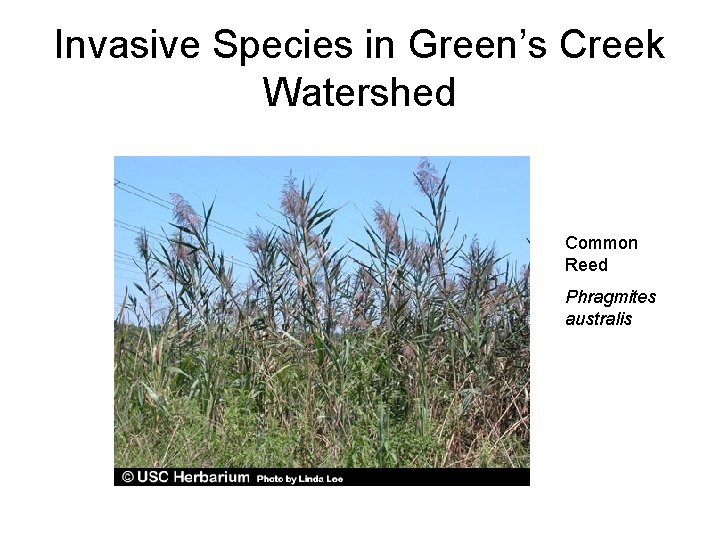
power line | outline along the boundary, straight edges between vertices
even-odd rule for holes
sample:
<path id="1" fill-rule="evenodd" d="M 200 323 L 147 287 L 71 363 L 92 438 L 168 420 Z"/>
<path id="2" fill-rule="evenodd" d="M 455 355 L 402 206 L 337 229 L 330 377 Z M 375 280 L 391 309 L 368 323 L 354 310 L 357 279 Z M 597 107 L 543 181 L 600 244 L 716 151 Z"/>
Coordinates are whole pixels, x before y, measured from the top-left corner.
<path id="1" fill-rule="evenodd" d="M 236 161 L 241 165 L 246 168 L 270 180 L 275 184 L 279 184 L 281 182 L 276 178 L 274 178 L 267 174 L 251 166 L 244 163 L 237 157 L 231 156 L 230 158 Z"/>
<path id="2" fill-rule="evenodd" d="M 149 192 L 143 190 L 131 184 L 127 183 L 115 178 L 115 182 L 114 187 L 130 194 L 157 205 L 168 210 L 174 210 L 174 205 L 169 201 L 167 201 Z M 214 219 L 210 219 L 209 222 L 213 224 L 215 228 L 227 234 L 235 236 L 245 241 L 246 239 L 243 232 L 231 226 L 221 223 Z M 131 191 L 120 186 L 120 184 L 128 187 L 138 192 Z M 146 195 L 153 198 L 153 199 L 143 196 Z"/>
<path id="3" fill-rule="evenodd" d="M 115 256 L 115 257 L 119 257 L 128 259 L 132 260 L 136 260 L 135 256 L 118 250 L 114 250 Z"/>
<path id="4" fill-rule="evenodd" d="M 117 278 L 125 279 L 135 281 L 140 281 L 136 278 L 138 277 L 124 276 L 116 273 L 115 276 Z"/>
<path id="5" fill-rule="evenodd" d="M 115 218 L 115 226 L 129 231 L 134 233 L 139 234 L 141 228 L 135 225 L 130 224 Z M 225 255 L 226 260 L 228 260 L 232 263 L 247 268 L 254 268 L 254 265 L 241 260 L 231 255 Z M 141 260 L 122 251 L 115 250 L 119 255 L 135 261 Z M 150 231 L 146 231 L 149 236 L 161 242 L 165 240 L 154 233 Z"/>
<path id="6" fill-rule="evenodd" d="M 166 201 L 159 197 L 155 195 L 130 184 L 128 184 L 119 180 L 115 178 L 116 185 L 121 184 L 125 185 L 139 192 L 149 196 L 155 199 L 161 203 L 168 203 L 168 201 Z M 171 208 L 167 208 L 171 210 L 173 209 Z"/>
<path id="7" fill-rule="evenodd" d="M 152 170 L 166 176 L 177 180 L 188 186 L 193 189 L 197 187 L 191 183 L 187 180 L 162 170 L 154 165 L 150 165 L 134 157 L 128 156 L 123 157 L 132 161 L 150 170 Z M 197 193 L 193 191 L 196 196 L 201 197 Z"/>
<path id="8" fill-rule="evenodd" d="M 148 169 L 153 170 L 163 175 L 177 180 L 193 189 L 197 187 L 195 184 L 183 178 L 161 169 L 154 165 L 151 165 L 134 157 L 129 156 L 125 156 L 124 159 L 128 159 Z M 281 183 L 278 179 L 242 162 L 237 156 L 224 156 L 228 159 L 231 159 L 237 162 L 244 167 L 268 179 L 274 183 Z M 195 195 L 202 198 L 198 193 L 194 192 L 192 193 Z M 221 197 L 218 197 L 219 200 L 227 200 Z M 240 234 L 243 234 L 240 230 Z"/>
<path id="9" fill-rule="evenodd" d="M 165 209 L 172 210 L 172 208 L 170 208 L 156 201 L 152 200 L 137 193 L 128 190 L 120 186 L 116 183 L 114 187 L 132 195 L 136 196 L 147 201 L 157 205 L 160 206 Z"/>
<path id="10" fill-rule="evenodd" d="M 163 241 L 166 239 L 157 234 L 142 227 L 141 227 L 124 222 L 115 218 L 115 226 L 128 230 L 137 234 L 142 234 L 143 231 L 147 233 L 149 237 L 151 237 L 158 241 Z"/>
<path id="11" fill-rule="evenodd" d="M 143 274 L 143 272 L 137 268 L 134 264 L 130 263 L 124 263 L 121 261 L 115 261 L 116 266 L 117 265 L 124 265 L 120 269 L 124 271 L 135 271 L 140 273 Z"/>
<path id="12" fill-rule="evenodd" d="M 135 225 L 114 218 L 115 226 L 127 230 L 136 234 L 140 234 L 143 230 L 152 238 L 159 242 L 168 240 L 153 232 Z M 254 265 L 245 262 L 231 255 L 226 255 L 226 259 L 230 260 L 231 263 L 247 268 L 254 268 Z M 140 260 L 133 256 L 118 250 L 113 250 L 117 253 L 134 261 Z M 116 183 L 120 181 L 116 179 Z"/>
<path id="13" fill-rule="evenodd" d="M 122 265 L 135 269 L 138 269 L 138 265 L 140 265 L 140 269 L 145 265 L 141 265 L 139 260 L 137 261 L 132 261 L 120 259 L 115 259 L 114 262 L 117 265 L 123 264 Z"/>

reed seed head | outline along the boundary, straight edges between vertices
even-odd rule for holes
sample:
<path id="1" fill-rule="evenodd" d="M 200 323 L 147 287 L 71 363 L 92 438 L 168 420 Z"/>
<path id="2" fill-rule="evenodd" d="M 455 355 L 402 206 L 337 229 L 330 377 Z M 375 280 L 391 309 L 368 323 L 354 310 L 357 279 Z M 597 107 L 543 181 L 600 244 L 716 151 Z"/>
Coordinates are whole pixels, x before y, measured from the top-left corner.
<path id="1" fill-rule="evenodd" d="M 429 197 L 434 197 L 438 192 L 441 184 L 441 180 L 436 169 L 427 158 L 423 158 L 418 164 L 416 172 L 414 173 L 416 186 Z"/>
<path id="2" fill-rule="evenodd" d="M 282 189 L 281 206 L 286 217 L 290 218 L 294 221 L 298 223 L 305 221 L 308 209 L 307 202 L 303 197 L 297 186 L 297 179 L 291 174 L 286 177 L 284 185 Z"/>
<path id="3" fill-rule="evenodd" d="M 380 230 L 382 238 L 394 253 L 400 253 L 402 246 L 399 234 L 398 217 L 388 210 L 384 209 L 380 203 L 376 203 L 374 210 L 375 222 Z"/>
<path id="4" fill-rule="evenodd" d="M 148 261 L 150 256 L 149 249 L 149 237 L 147 232 L 143 226 L 140 233 L 136 238 L 135 242 L 138 252 L 144 261 Z"/>
<path id="5" fill-rule="evenodd" d="M 251 253 L 261 253 L 268 249 L 269 241 L 269 234 L 258 227 L 248 232 L 246 242 L 246 246 Z"/>
<path id="6" fill-rule="evenodd" d="M 417 273 L 427 267 L 432 253 L 431 245 L 427 242 L 420 242 L 413 240 L 410 244 L 407 250 L 407 258 L 410 265 Z"/>
<path id="7" fill-rule="evenodd" d="M 201 221 L 200 217 L 188 202 L 179 194 L 175 193 L 171 193 L 170 196 L 174 206 L 174 216 L 178 224 L 194 230 L 199 230 Z"/>

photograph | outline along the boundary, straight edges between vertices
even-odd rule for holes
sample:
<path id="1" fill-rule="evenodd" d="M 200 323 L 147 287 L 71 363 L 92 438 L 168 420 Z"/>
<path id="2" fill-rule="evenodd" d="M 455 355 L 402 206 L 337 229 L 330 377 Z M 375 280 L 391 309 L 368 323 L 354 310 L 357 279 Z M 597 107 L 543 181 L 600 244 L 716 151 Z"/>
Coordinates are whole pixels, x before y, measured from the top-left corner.
<path id="1" fill-rule="evenodd" d="M 116 468 L 330 468 L 474 469 L 530 468 L 530 158 L 526 156 L 376 157 L 241 156 L 195 157 L 116 156 L 114 160 L 114 462 Z"/>

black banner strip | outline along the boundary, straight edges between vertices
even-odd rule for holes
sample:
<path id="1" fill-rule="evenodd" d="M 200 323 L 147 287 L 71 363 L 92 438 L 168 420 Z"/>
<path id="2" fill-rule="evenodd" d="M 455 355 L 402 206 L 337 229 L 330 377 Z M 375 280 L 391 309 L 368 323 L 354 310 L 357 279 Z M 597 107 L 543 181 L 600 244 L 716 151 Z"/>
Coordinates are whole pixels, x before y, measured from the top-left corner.
<path id="1" fill-rule="evenodd" d="M 192 486 L 206 485 L 223 486 L 374 486 L 530 486 L 530 468 L 463 468 L 429 469 L 332 468 L 320 469 L 278 468 L 214 468 L 210 469 L 190 468 L 115 468 L 114 486 L 143 486 L 147 485 Z"/>

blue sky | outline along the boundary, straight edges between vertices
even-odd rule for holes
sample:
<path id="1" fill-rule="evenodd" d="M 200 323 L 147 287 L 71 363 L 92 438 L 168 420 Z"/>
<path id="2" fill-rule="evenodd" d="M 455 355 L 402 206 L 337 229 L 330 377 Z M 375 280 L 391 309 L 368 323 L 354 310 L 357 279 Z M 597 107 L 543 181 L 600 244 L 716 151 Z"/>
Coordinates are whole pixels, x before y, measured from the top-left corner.
<path id="1" fill-rule="evenodd" d="M 215 199 L 212 219 L 241 232 L 257 227 L 270 228 L 269 222 L 280 223 L 278 208 L 284 178 L 291 171 L 300 180 L 315 184 L 315 195 L 325 192 L 325 207 L 342 208 L 336 213 L 331 235 L 335 246 L 340 246 L 349 237 L 365 244 L 364 217 L 372 222 L 372 209 L 377 201 L 400 216 L 408 228 L 424 229 L 423 220 L 414 212 L 413 206 L 429 216 L 429 206 L 424 196 L 415 185 L 413 174 L 422 156 L 411 157 L 116 157 L 114 201 L 115 222 L 115 304 L 117 309 L 125 287 L 143 279 L 130 257 L 138 256 L 134 243 L 137 227 L 143 226 L 151 233 L 162 235 L 163 229 L 171 235 L 172 211 L 162 207 L 161 200 L 170 201 L 170 193 L 180 193 L 201 215 L 203 202 L 208 205 Z M 508 260 L 519 267 L 529 261 L 529 157 L 427 157 L 441 174 L 449 163 L 448 218 L 446 227 L 452 228 L 458 218 L 457 242 L 465 235 L 469 239 L 476 235 L 482 247 L 495 243 L 499 255 L 508 255 Z M 210 234 L 218 249 L 240 261 L 250 263 L 251 259 L 240 236 L 212 228 Z M 248 272 L 240 264 L 234 271 L 243 281 Z"/>

